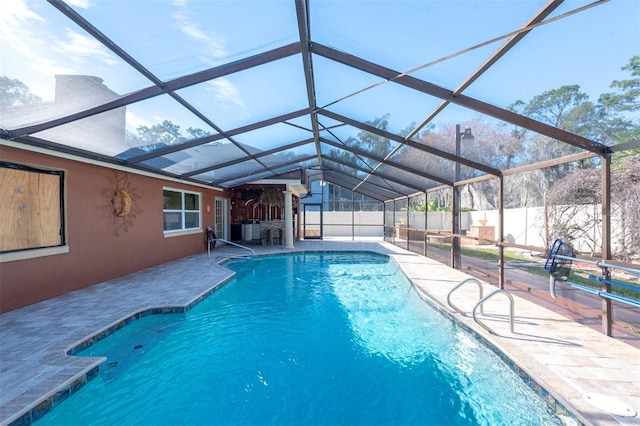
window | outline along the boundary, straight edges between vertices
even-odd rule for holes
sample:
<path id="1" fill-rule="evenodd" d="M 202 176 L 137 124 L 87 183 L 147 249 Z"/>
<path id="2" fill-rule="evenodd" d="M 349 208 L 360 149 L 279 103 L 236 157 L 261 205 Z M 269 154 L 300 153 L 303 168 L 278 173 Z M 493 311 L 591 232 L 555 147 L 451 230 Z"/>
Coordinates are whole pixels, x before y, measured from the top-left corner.
<path id="1" fill-rule="evenodd" d="M 197 229 L 201 229 L 200 210 L 200 194 L 198 193 L 164 188 L 163 193 L 163 215 L 164 231 L 167 232 Z"/>
<path id="2" fill-rule="evenodd" d="M 64 218 L 64 172 L 57 170 L 45 170 L 2 161 L 0 165 L 0 218 L 0 253 L 61 246 L 65 245 Z"/>
<path id="3" fill-rule="evenodd" d="M 215 231 L 218 238 L 227 239 L 229 238 L 228 232 L 229 226 L 229 199 L 225 198 L 215 197 Z"/>

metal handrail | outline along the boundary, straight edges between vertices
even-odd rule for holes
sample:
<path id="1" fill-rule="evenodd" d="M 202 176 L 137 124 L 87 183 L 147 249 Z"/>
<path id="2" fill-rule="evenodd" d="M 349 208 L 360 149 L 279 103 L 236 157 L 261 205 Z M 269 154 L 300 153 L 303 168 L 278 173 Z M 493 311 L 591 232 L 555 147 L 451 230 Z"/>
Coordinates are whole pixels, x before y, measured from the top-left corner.
<path id="1" fill-rule="evenodd" d="M 588 259 L 572 257 L 561 255 L 554 255 L 558 258 L 576 261 L 595 265 L 599 267 L 613 268 L 623 270 L 636 275 L 640 275 L 640 269 L 622 266 L 611 264 L 601 261 L 596 261 Z"/>
<path id="2" fill-rule="evenodd" d="M 510 301 L 510 327 L 511 333 L 514 333 L 514 301 L 513 297 L 507 290 L 501 289 L 497 289 L 488 295 L 484 298 L 477 302 L 473 309 L 472 314 L 473 318 L 476 323 L 484 328 L 488 331 L 493 334 L 497 334 L 489 327 L 483 323 L 477 318 L 476 314 L 476 310 L 479 306 L 481 309 L 483 303 L 494 295 L 498 293 L 505 293 L 508 297 Z"/>
<path id="3" fill-rule="evenodd" d="M 221 241 L 247 250 L 250 251 L 253 256 L 257 255 L 256 254 L 254 250 L 250 248 L 234 242 L 224 239 L 220 238 L 216 238 L 211 241 Z M 208 259 L 210 259 L 211 248 L 210 244 L 207 244 L 208 250 Z"/>
<path id="4" fill-rule="evenodd" d="M 604 291 L 603 291 L 583 285 L 569 281 L 564 282 L 572 287 L 595 295 L 613 300 L 633 306 L 640 308 L 640 301 Z M 627 285 L 614 281 L 591 275 L 588 276 L 589 279 L 630 289 L 637 290 L 637 288 L 632 286 Z"/>
<path id="5" fill-rule="evenodd" d="M 463 285 L 468 282 L 476 282 L 479 288 L 480 298 L 481 300 L 483 297 L 483 288 L 481 283 L 478 279 L 474 278 L 467 278 L 459 283 L 450 290 L 447 296 L 447 302 L 451 308 L 464 315 L 464 312 L 456 306 L 455 306 L 451 300 L 451 294 L 457 289 Z M 482 306 L 480 313 L 483 314 Z"/>
<path id="6" fill-rule="evenodd" d="M 620 302 L 640 309 L 640 300 L 634 299 L 613 293 L 614 289 L 613 286 L 626 288 L 635 291 L 639 291 L 640 289 L 635 286 L 628 285 L 611 279 L 612 275 L 612 270 L 620 270 L 640 277 L 640 269 L 633 264 L 627 265 L 622 265 L 609 263 L 613 261 L 578 257 L 570 249 L 570 253 L 560 254 L 556 248 L 562 245 L 562 239 L 556 239 L 552 247 L 549 252 L 545 266 L 545 270 L 550 271 L 549 280 L 549 290 L 552 297 L 556 298 L 556 283 L 559 281 L 574 288 L 600 297 L 602 301 L 602 332 L 608 336 L 612 336 L 613 332 L 612 328 L 614 311 L 612 301 Z M 559 276 L 554 273 L 553 268 L 548 266 L 550 259 L 553 266 L 557 259 L 568 261 L 569 265 L 575 261 L 577 262 L 590 264 L 601 268 L 602 278 L 595 275 L 588 275 L 589 279 L 601 284 L 601 289 L 595 288 L 570 281 L 569 268 L 565 268 L 566 272 Z"/>
<path id="7" fill-rule="evenodd" d="M 565 256 L 552 253 L 553 246 L 546 263 L 552 258 L 555 263 L 555 258 L 583 262 L 589 264 L 595 265 L 602 268 L 622 270 L 636 275 L 640 275 L 640 269 L 627 267 L 611 264 L 601 261 Z M 640 302 L 637 300 L 614 294 L 608 291 L 602 291 L 572 282 L 567 279 L 562 281 L 566 284 L 578 289 L 609 299 L 614 300 L 634 306 L 640 307 Z M 589 279 L 603 283 L 620 287 L 628 288 L 632 290 L 638 291 L 637 287 L 628 285 L 606 278 L 593 275 L 588 275 Z M 555 289 L 556 283 L 556 278 L 550 274 L 549 290 L 552 297 L 556 299 L 556 293 Z M 562 241 L 558 239 L 554 244 L 555 247 L 557 241 Z M 547 265 L 544 266 L 546 270 Z"/>

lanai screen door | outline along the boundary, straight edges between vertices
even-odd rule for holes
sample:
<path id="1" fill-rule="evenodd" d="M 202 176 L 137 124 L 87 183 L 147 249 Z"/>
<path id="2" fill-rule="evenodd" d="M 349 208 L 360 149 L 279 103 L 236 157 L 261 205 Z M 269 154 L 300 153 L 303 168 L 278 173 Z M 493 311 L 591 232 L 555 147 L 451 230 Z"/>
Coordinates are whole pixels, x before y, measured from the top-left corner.
<path id="1" fill-rule="evenodd" d="M 322 215 L 323 217 L 322 203 L 314 204 L 310 203 L 308 204 L 303 204 L 304 208 L 303 225 L 303 231 L 304 239 L 322 239 Z"/>

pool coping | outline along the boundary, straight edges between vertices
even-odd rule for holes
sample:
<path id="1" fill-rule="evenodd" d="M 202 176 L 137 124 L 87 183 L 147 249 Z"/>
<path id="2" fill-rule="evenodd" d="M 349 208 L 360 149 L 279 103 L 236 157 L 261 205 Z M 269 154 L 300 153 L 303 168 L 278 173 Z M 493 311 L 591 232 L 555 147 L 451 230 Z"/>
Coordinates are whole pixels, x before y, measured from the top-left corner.
<path id="1" fill-rule="evenodd" d="M 150 315 L 159 314 L 185 313 L 232 279 L 235 274 L 234 272 L 224 268 L 225 274 L 203 290 L 182 303 L 150 305 L 132 310 L 101 328 L 73 341 L 63 349 L 64 357 L 72 357 L 77 360 L 81 360 L 83 365 L 68 377 L 37 398 L 6 418 L 0 419 L 0 425 L 5 426 L 31 425 L 61 402 L 76 392 L 89 381 L 99 375 L 99 367 L 107 359 L 103 357 L 79 357 L 73 356 L 78 352 L 121 329 L 136 320 Z M 127 281 L 127 277 L 134 277 L 140 274 L 147 274 L 158 267 L 153 267 L 127 276 L 97 284 L 90 287 L 103 286 L 110 286 L 114 288 Z M 200 259 L 202 255 L 197 255 L 164 264 L 164 269 L 170 269 L 171 265 L 189 259 Z M 223 262 L 225 258 L 215 259 L 216 264 Z M 85 288 L 71 293 L 81 294 Z M 46 304 L 48 300 L 30 306 Z M 0 346 L 0 360 L 2 360 L 2 350 Z M 14 314 L 21 309 L 9 312 Z M 0 319 L 7 315 L 1 314 Z"/>
<path id="2" fill-rule="evenodd" d="M 542 331 L 537 336 L 532 333 L 527 336 L 535 344 L 539 340 L 551 347 L 555 345 L 566 346 L 565 351 L 557 351 L 558 362 L 550 361 L 553 350 L 547 352 L 544 345 L 537 344 L 538 348 L 519 349 L 511 340 L 516 337 L 509 332 L 508 308 L 505 303 L 499 310 L 504 317 L 496 321 L 495 329 L 497 333 L 490 333 L 472 319 L 471 311 L 479 297 L 477 286 L 460 287 L 460 292 L 467 301 L 471 301 L 463 315 L 457 312 L 447 304 L 448 294 L 454 286 L 470 276 L 443 265 L 451 279 L 450 283 L 442 287 L 425 284 L 426 279 L 413 269 L 410 261 L 402 268 L 414 285 L 421 298 L 472 335 L 509 365 L 530 387 L 540 395 L 562 420 L 587 425 L 640 425 L 640 380 L 633 381 L 633 377 L 640 377 L 640 349 L 606 336 L 540 306 L 514 295 L 517 307 L 525 307 L 526 313 L 516 308 L 516 334 L 526 335 L 521 329 L 527 326 L 539 327 Z M 597 408 L 585 400 L 585 394 L 610 393 L 637 412 L 635 417 L 616 416 Z M 577 369 L 584 369 L 585 380 L 576 377 L 576 371 L 565 371 L 572 376 L 565 379 L 562 364 L 566 362 L 568 370 L 574 369 L 569 358 L 574 348 L 582 349 L 581 345 L 591 352 L 587 357 L 580 353 L 576 358 Z M 616 355 L 624 354 L 624 358 L 615 361 L 620 364 L 609 378 L 601 365 L 611 365 Z M 485 296 L 498 288 L 481 281 Z M 573 336 L 560 328 L 568 325 Z M 438 264 L 436 260 L 428 259 L 424 263 Z M 558 333 L 552 328 L 558 320 Z M 403 263 L 403 256 L 393 257 Z M 441 281 L 441 277 L 433 281 Z M 485 319 L 490 317 L 481 315 Z"/>
<path id="3" fill-rule="evenodd" d="M 452 322 L 455 326 L 460 328 L 465 332 L 471 335 L 480 343 L 496 355 L 513 371 L 540 397 L 553 412 L 558 417 L 566 424 L 566 419 L 569 418 L 580 422 L 581 425 L 590 423 L 582 416 L 578 412 L 574 413 L 572 409 L 567 407 L 567 402 L 560 396 L 554 394 L 553 390 L 549 390 L 528 373 L 525 368 L 522 368 L 517 361 L 510 358 L 495 345 L 475 330 L 458 320 L 452 313 L 436 302 L 424 294 L 414 286 L 419 297 L 446 318 Z"/>
<path id="4" fill-rule="evenodd" d="M 419 279 L 407 264 L 406 259 L 421 259 L 422 266 L 435 266 L 455 278 L 451 282 L 456 282 L 458 278 L 467 276 L 435 261 L 415 254 L 385 243 L 367 243 L 345 244 L 338 246 L 321 242 L 314 244 L 304 244 L 307 248 L 297 248 L 292 250 L 276 249 L 260 251 L 258 255 L 264 255 L 297 252 L 357 251 L 378 253 L 390 256 L 398 263 L 403 273 L 409 278 L 420 297 L 446 317 L 468 332 L 502 359 L 535 391 L 542 397 L 557 415 L 571 418 L 576 422 L 584 424 L 609 424 L 606 422 L 596 421 L 582 414 L 584 410 L 575 407 L 575 401 L 563 394 L 555 391 L 553 385 L 527 366 L 515 360 L 511 351 L 497 340 L 499 336 L 490 335 L 476 324 L 468 322 L 469 318 L 449 310 L 438 295 L 431 292 L 429 287 L 421 284 Z M 104 359 L 98 357 L 86 358 L 84 364 L 76 373 L 12 415 L 0 421 L 2 425 L 18 425 L 29 424 L 38 419 L 61 401 L 79 389 L 98 374 L 99 368 Z M 202 300 L 233 278 L 234 275 L 218 264 L 227 258 L 221 256 L 214 260 L 221 269 L 226 270 L 227 274 L 185 303 L 179 304 L 149 306 L 133 311 L 104 327 L 66 346 L 65 356 L 69 356 L 114 332 L 141 317 L 152 314 L 165 313 L 186 312 Z M 629 424 L 640 424 L 636 416 L 635 420 L 631 417 Z M 614 424 L 626 424 L 625 419 L 621 422 L 612 417 Z M 640 350 L 628 347 L 632 350 L 636 350 L 640 360 Z M 640 371 L 640 366 L 636 364 L 632 367 Z M 203 256 L 196 255 L 198 263 Z M 602 413 L 596 413 L 598 418 L 602 418 Z M 640 400 L 640 392 L 635 396 Z M 133 273 L 129 278 L 134 280 Z M 123 283 L 119 278 L 118 283 Z"/>

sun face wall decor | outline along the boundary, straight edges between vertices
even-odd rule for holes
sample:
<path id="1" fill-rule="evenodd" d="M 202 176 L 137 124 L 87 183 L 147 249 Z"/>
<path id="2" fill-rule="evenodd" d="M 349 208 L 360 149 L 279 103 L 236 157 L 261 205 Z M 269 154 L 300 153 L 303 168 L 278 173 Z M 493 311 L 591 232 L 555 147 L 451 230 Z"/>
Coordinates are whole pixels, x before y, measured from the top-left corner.
<path id="1" fill-rule="evenodd" d="M 128 232 L 129 228 L 133 227 L 133 220 L 144 211 L 139 208 L 137 201 L 142 198 L 137 192 L 136 188 L 132 186 L 127 173 L 122 173 L 116 172 L 114 178 L 109 179 L 109 186 L 102 191 L 104 202 L 103 208 L 109 217 L 113 222 L 113 234 L 117 237 L 121 231 Z"/>

